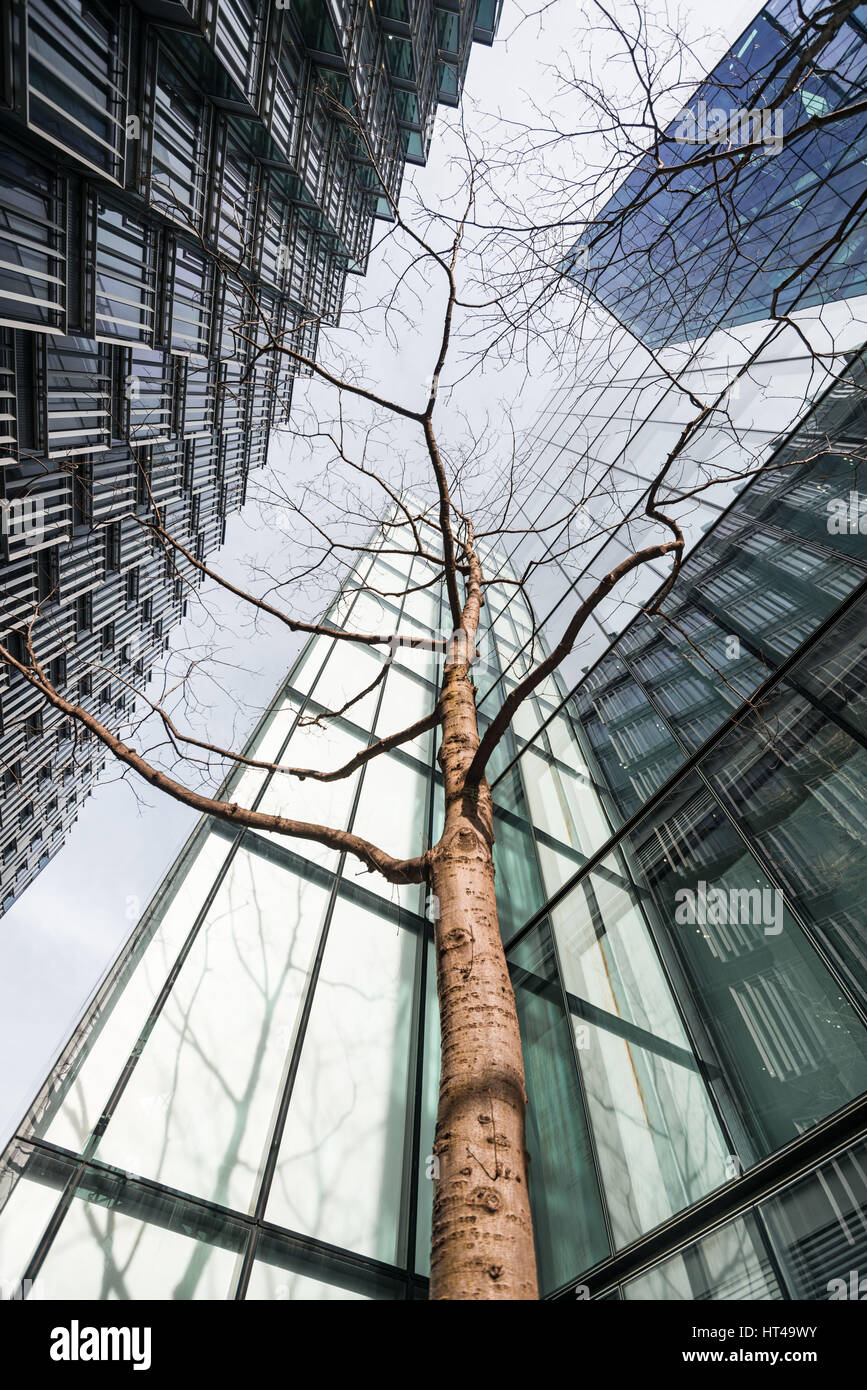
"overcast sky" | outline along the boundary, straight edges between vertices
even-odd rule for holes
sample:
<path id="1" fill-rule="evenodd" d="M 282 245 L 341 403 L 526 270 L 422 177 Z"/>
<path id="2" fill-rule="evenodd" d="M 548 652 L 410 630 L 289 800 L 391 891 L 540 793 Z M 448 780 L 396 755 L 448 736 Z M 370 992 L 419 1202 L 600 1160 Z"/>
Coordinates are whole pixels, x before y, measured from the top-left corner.
<path id="1" fill-rule="evenodd" d="M 65 847 L 1 921 L 3 970 L 0 976 L 0 1145 L 8 1138 L 111 963 L 196 822 L 194 812 L 139 785 L 136 793 L 116 776 L 96 787 Z M 513 37 L 520 11 L 506 0 L 499 40 L 492 49 L 474 46 L 464 95 L 469 128 L 486 112 L 500 111 L 514 119 L 532 120 L 534 103 L 544 105 L 551 81 L 550 68 L 572 37 L 576 8 L 572 0 L 561 0 L 545 10 L 543 20 L 528 23 Z M 221 621 L 221 652 L 242 715 L 216 692 L 202 692 L 212 705 L 209 729 L 218 736 L 249 732 L 285 673 L 301 643 L 285 631 L 258 641 L 211 588 L 204 591 L 211 612 Z M 724 6 L 704 0 L 687 0 L 679 6 L 685 32 L 699 43 L 704 68 L 711 65 L 760 7 L 754 0 Z M 273 529 L 262 526 L 256 513 L 228 519 L 227 543 L 217 561 L 220 572 L 243 583 L 248 558 L 265 561 L 276 552 Z M 383 370 L 390 380 L 416 380 L 425 360 L 423 335 L 417 335 L 415 351 L 403 349 L 400 361 L 383 353 Z M 449 173 L 435 132 L 430 164 L 415 176 L 429 204 L 448 183 Z M 553 383 L 539 380 L 528 385 L 522 409 L 532 414 L 540 408 Z M 175 649 L 195 640 L 204 620 L 197 611 L 172 639 Z M 481 405 L 487 391 L 493 401 L 502 386 L 494 377 L 477 386 Z M 372 294 L 382 278 L 374 258 L 369 273 Z M 615 0 L 614 8 L 629 13 L 633 7 Z"/>

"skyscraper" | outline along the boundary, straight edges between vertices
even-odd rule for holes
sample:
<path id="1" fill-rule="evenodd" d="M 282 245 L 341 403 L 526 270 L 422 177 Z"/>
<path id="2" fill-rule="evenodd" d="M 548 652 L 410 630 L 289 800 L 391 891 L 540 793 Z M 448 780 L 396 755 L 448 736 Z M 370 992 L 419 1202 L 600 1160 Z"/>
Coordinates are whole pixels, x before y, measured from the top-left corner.
<path id="1" fill-rule="evenodd" d="M 516 990 L 527 1078 L 531 1190 L 542 1291 L 547 1297 L 821 1299 L 863 1259 L 867 1064 L 863 918 L 867 563 L 857 535 L 828 526 L 863 474 L 846 441 L 864 432 L 867 373 L 860 359 L 773 459 L 780 465 L 748 486 L 695 548 L 661 620 L 640 615 L 571 692 L 553 678 L 537 689 L 492 767 L 499 917 Z M 6 1153 L 2 1179 L 0 1273 L 6 1287 L 59 1298 L 399 1298 L 423 1296 L 429 1236 L 439 1038 L 430 921 L 422 887 L 393 888 L 332 850 L 204 820 L 193 835 Z M 317 636 L 304 649 L 249 745 L 261 757 L 330 767 L 430 706 L 437 689 L 436 654 L 400 648 L 382 684 L 324 730 L 309 722 L 370 683 L 385 657 Z M 413 854 L 437 836 L 442 799 L 431 733 L 365 765 L 351 780 L 305 789 L 305 815 L 374 836 L 392 854 Z M 374 611 L 424 635 L 448 623 L 426 561 L 379 554 L 337 596 L 328 622 L 369 630 Z M 482 725 L 533 629 L 528 601 L 509 584 L 491 584 L 478 684 Z M 297 805 L 297 783 L 247 767 L 229 778 L 231 797 L 273 812 Z M 817 461 L 808 445 L 819 435 L 831 444 Z"/>
<path id="2" fill-rule="evenodd" d="M 333 0 L 171 0 L 55 2 L 28 0 L 0 10 L 5 58 L 0 85 L 0 379 L 3 400 L 0 469 L 0 637 L 19 657 L 24 626 L 40 604 L 35 650 L 59 688 L 95 712 L 123 712 L 144 682 L 185 609 L 184 590 L 199 574 L 182 555 L 168 560 L 141 523 L 156 502 L 171 533 L 200 561 L 222 544 L 226 516 L 243 505 L 249 472 L 264 465 L 276 407 L 288 409 L 295 370 L 277 350 L 264 351 L 268 330 L 309 359 L 315 355 L 319 325 L 337 323 L 347 274 L 365 271 L 374 218 L 388 216 L 406 164 L 425 162 L 438 101 L 457 105 L 473 39 L 492 43 L 500 0 Z M 0 671 L 0 767 L 4 796 L 0 835 L 0 911 L 6 908 L 61 845 L 103 762 L 5 663 Z"/>

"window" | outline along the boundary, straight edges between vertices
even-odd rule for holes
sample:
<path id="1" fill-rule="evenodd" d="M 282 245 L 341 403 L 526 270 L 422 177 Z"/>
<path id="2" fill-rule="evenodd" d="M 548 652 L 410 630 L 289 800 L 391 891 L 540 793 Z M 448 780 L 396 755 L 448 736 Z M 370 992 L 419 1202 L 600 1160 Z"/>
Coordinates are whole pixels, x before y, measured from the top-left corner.
<path id="1" fill-rule="evenodd" d="M 209 356 L 213 310 L 213 281 L 212 268 L 202 254 L 181 243 L 176 243 L 173 249 L 172 264 L 169 335 L 169 345 L 172 352 L 180 355 Z"/>
<path id="2" fill-rule="evenodd" d="M 164 352 L 150 350 L 142 345 L 135 345 L 130 353 L 129 370 L 124 383 L 124 390 L 128 405 L 130 437 L 132 441 L 167 441 L 172 434 L 175 403 L 175 382 L 176 360 Z"/>
<path id="3" fill-rule="evenodd" d="M 111 402 L 109 365 L 104 355 L 106 350 L 95 349 L 84 339 L 70 337 L 57 344 L 48 339 L 44 345 L 44 372 L 49 458 L 68 459 L 104 450 L 110 445 L 111 433 L 110 406 Z"/>
<path id="4" fill-rule="evenodd" d="M 262 9 L 252 0 L 219 0 L 214 45 L 217 53 L 246 96 L 251 96 L 254 92 L 261 55 L 261 39 L 258 31 L 262 21 Z"/>
<path id="5" fill-rule="evenodd" d="M 186 364 L 183 410 L 183 434 L 185 438 L 206 436 L 214 429 L 217 397 L 217 366 L 208 364 L 199 366 L 191 359 Z"/>
<path id="6" fill-rule="evenodd" d="M 217 238 L 219 252 L 233 265 L 247 265 L 251 259 L 253 220 L 263 174 L 262 169 L 230 135 L 227 127 L 223 125 L 220 167 L 220 185 L 217 212 Z"/>
<path id="7" fill-rule="evenodd" d="M 149 195 L 151 203 L 165 215 L 188 227 L 201 227 L 207 165 L 209 113 L 203 98 L 189 88 L 163 50 L 159 47 L 155 85 Z"/>
<path id="8" fill-rule="evenodd" d="M 96 244 L 93 312 L 96 341 L 153 343 L 156 288 L 154 234 L 145 221 L 115 207 L 98 197 L 92 209 L 95 225 Z"/>
<path id="9" fill-rule="evenodd" d="M 106 570 L 119 570 L 121 562 L 121 524 L 118 520 L 105 526 L 106 564 Z"/>
<path id="10" fill-rule="evenodd" d="M 308 77 L 308 67 L 289 31 L 288 25 L 284 24 L 277 73 L 274 99 L 269 113 L 273 138 L 291 163 L 295 160 Z"/>
<path id="11" fill-rule="evenodd" d="M 64 208 L 57 181 L 46 171 L 11 151 L 4 151 L 0 176 L 0 259 L 4 266 L 0 283 L 0 325 L 14 326 L 49 333 L 62 333 L 65 327 L 65 259 Z"/>
<path id="12" fill-rule="evenodd" d="M 22 769 L 19 761 L 4 769 L 2 778 L 4 791 L 8 793 L 12 793 L 21 786 Z"/>
<path id="13" fill-rule="evenodd" d="M 77 157 L 83 164 L 115 180 L 120 180 L 125 139 L 124 125 L 127 75 L 123 60 L 123 11 L 116 17 L 95 0 L 69 0 L 61 8 L 44 0 L 29 0 L 26 6 L 28 77 L 28 113 L 30 126 Z"/>
<path id="14" fill-rule="evenodd" d="M 9 633 L 4 641 L 10 654 L 14 660 L 22 664 L 26 664 L 28 659 L 25 636 L 23 629 Z"/>

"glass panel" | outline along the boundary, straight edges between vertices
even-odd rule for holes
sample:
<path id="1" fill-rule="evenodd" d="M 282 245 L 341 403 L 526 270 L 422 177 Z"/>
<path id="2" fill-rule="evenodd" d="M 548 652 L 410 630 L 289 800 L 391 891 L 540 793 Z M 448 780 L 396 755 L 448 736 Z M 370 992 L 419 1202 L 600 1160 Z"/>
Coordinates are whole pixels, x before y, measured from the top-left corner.
<path id="1" fill-rule="evenodd" d="M 529 820 L 519 772 L 514 769 L 495 786 L 494 845 L 494 860 L 496 875 L 497 903 L 501 934 L 507 941 L 525 921 L 541 908 L 544 902 L 544 894 L 538 869 L 532 829 Z"/>
<path id="2" fill-rule="evenodd" d="M 228 1298 L 236 1281 L 247 1234 L 242 1224 L 187 1202 L 181 1198 L 131 1184 L 95 1170 L 87 1171 L 34 1284 L 34 1296 L 68 1300 L 203 1300 Z"/>
<path id="3" fill-rule="evenodd" d="M 300 1009 L 328 896 L 326 890 L 243 850 L 238 851 L 152 1030 L 97 1150 L 101 1160 L 242 1211 L 255 1203 L 261 1161 L 269 1143 L 272 1118 L 295 1039 Z"/>
<path id="4" fill-rule="evenodd" d="M 160 211 L 187 227 L 198 227 L 201 219 L 207 151 L 205 105 L 201 96 L 191 91 L 165 53 L 160 48 L 155 91 L 152 143 L 150 200 Z"/>
<path id="5" fill-rule="evenodd" d="M 554 909 L 551 919 L 560 955 L 577 1050 L 615 1241 L 620 1247 L 725 1182 L 729 1149 L 694 1051 L 683 1026 L 639 905 L 613 857 Z"/>
<path id="6" fill-rule="evenodd" d="M 67 336 L 60 340 L 46 339 L 44 357 L 44 384 L 46 411 L 48 457 L 53 458 L 73 458 L 92 452 L 98 455 L 109 448 L 112 431 L 117 435 L 123 426 L 111 420 L 111 385 L 106 355 L 87 340 Z M 97 523 L 111 513 L 120 514 L 135 502 L 135 483 L 128 455 L 124 449 L 118 474 L 101 485 L 100 466 L 107 460 L 92 458 L 91 477 L 83 486 L 90 493 L 84 503 L 89 519 Z"/>
<path id="7" fill-rule="evenodd" d="M 706 1028 L 716 1054 L 710 1071 L 739 1143 L 741 1161 L 747 1163 L 775 1150 L 862 1092 L 867 1084 L 867 1043 L 863 1027 L 776 891 L 697 773 L 683 780 L 652 815 L 646 817 L 625 843 L 623 861 L 635 886 L 611 902 L 615 918 L 644 915 L 652 924 L 671 968 L 684 974 L 677 994 L 697 1025 Z"/>
<path id="8" fill-rule="evenodd" d="M 167 441 L 172 437 L 175 387 L 173 358 L 161 352 L 152 352 L 139 344 L 132 347 L 129 374 L 134 391 L 128 403 L 129 433 L 134 444 L 152 441 Z M 181 495 L 182 471 L 176 445 L 162 450 L 153 449 L 150 476 L 151 489 L 158 505 Z"/>
<path id="9" fill-rule="evenodd" d="M 12 152 L 4 151 L 3 168 L 0 178 L 0 316 L 0 323 L 47 332 L 62 332 L 65 322 L 65 233 L 63 227 L 65 212 L 55 181 L 48 172 Z"/>
<path id="10" fill-rule="evenodd" d="M 343 900 L 336 901 L 267 1208 L 267 1219 L 290 1229 L 390 1263 L 402 1259 L 400 1219 L 409 1078 L 410 1026 L 417 937 L 406 930 L 396 930 L 394 922 Z"/>
<path id="11" fill-rule="evenodd" d="M 276 773 L 272 775 L 259 807 L 262 811 L 333 828 L 346 828 L 359 775 L 356 771 L 350 776 L 328 782 Z M 280 761 L 285 765 L 322 770 L 336 770 L 351 760 L 364 746 L 361 740 L 339 728 L 322 728 L 312 724 L 298 724 Z M 313 863 L 336 868 L 339 852 L 315 841 L 286 836 L 275 831 L 263 831 L 265 837 Z"/>
<path id="12" fill-rule="evenodd" d="M 610 837 L 611 827 L 603 809 L 602 800 L 578 742 L 575 725 L 568 715 L 562 714 L 555 717 L 542 733 L 538 741 L 527 749 L 520 760 L 536 835 L 537 851 L 547 890 L 553 892 L 572 876 L 590 854 Z"/>
<path id="13" fill-rule="evenodd" d="M 862 1139 L 848 1150 L 759 1207 L 791 1286 L 796 1299 L 819 1300 L 864 1300 L 867 1289 L 867 1143 Z"/>
<path id="14" fill-rule="evenodd" d="M 62 1183 L 72 1175 L 74 1168 L 73 1160 L 61 1160 L 59 1167 L 55 1164 L 54 1181 L 46 1181 L 45 1167 L 40 1151 L 28 1146 L 16 1144 L 9 1149 L 0 1176 L 0 1301 L 21 1297 L 21 1283 L 30 1260 L 58 1202 Z"/>
<path id="15" fill-rule="evenodd" d="M 739 821 L 774 866 L 787 894 L 809 922 L 853 993 L 867 1007 L 867 948 L 865 944 L 863 904 L 867 895 L 867 742 L 863 728 L 863 679 L 867 661 L 867 606 L 861 604 L 794 668 L 787 679 L 742 720 L 706 760 L 705 767 Z"/>
<path id="16" fill-rule="evenodd" d="M 422 853 L 425 847 L 424 837 L 427 827 L 428 776 L 415 765 L 409 767 L 395 754 L 384 754 L 365 765 L 361 794 L 352 827 L 353 832 L 371 841 L 395 857 L 414 857 Z M 379 874 L 365 874 L 363 882 L 368 889 L 416 911 L 420 909 L 422 890 L 420 885 L 392 885 Z M 361 865 L 353 858 L 348 861 L 347 875 L 355 877 L 363 871 Z"/>
<path id="17" fill-rule="evenodd" d="M 47 136 L 50 141 L 77 155 L 84 163 L 114 179 L 119 178 L 124 138 L 122 119 L 125 109 L 127 73 L 121 57 L 122 25 L 94 0 L 73 0 L 59 9 L 40 0 L 31 0 L 26 9 L 29 124 Z"/>
<path id="18" fill-rule="evenodd" d="M 421 1084 L 421 1110 L 419 1152 L 420 1157 L 417 1181 L 417 1214 L 415 1267 L 417 1272 L 427 1276 L 430 1270 L 434 1170 L 432 1161 L 435 1136 L 441 1062 L 440 1020 L 436 979 L 436 960 L 433 940 L 427 942 L 427 958 L 423 1068 Z"/>
<path id="19" fill-rule="evenodd" d="M 653 792 L 667 780 L 682 762 L 684 755 L 615 651 L 596 666 L 574 696 L 580 724 L 588 738 L 621 817 L 625 819 L 636 812 Z"/>
<path id="20" fill-rule="evenodd" d="M 95 329 L 98 341 L 151 343 L 153 339 L 156 286 L 152 235 L 143 221 L 105 203 L 100 198 L 96 206 Z"/>
<path id="21" fill-rule="evenodd" d="M 530 1189 L 541 1293 L 548 1293 L 610 1253 L 586 1116 L 576 1074 L 570 1026 L 559 985 L 549 927 L 543 923 L 509 953 L 511 977 L 515 988 L 529 1103 L 527 1113 L 527 1145 L 530 1158 Z"/>
<path id="22" fill-rule="evenodd" d="M 80 1153 L 97 1123 L 123 1067 L 146 1024 L 147 1017 L 229 851 L 229 841 L 215 835 L 205 835 L 178 866 L 165 903 L 160 905 L 146 927 L 147 933 L 131 953 L 106 1007 L 89 1023 L 77 1058 L 69 1063 L 73 1082 L 57 1096 L 46 1101 L 47 1139 Z"/>
<path id="23" fill-rule="evenodd" d="M 383 672 L 383 661 L 377 654 L 353 643 L 337 640 L 332 642 L 327 661 L 313 689 L 313 698 L 320 709 L 336 713 L 344 710 L 346 720 L 364 731 L 370 729 L 381 689 L 374 684 Z M 326 643 L 321 643 L 320 661 L 325 658 Z"/>
<path id="24" fill-rule="evenodd" d="M 392 667 L 387 675 L 382 704 L 376 725 L 376 736 L 383 737 L 398 732 L 430 713 L 435 708 L 435 695 L 424 685 Z M 432 732 L 428 732 L 400 745 L 402 751 L 427 765 L 430 761 Z"/>
<path id="25" fill-rule="evenodd" d="M 687 1249 L 626 1284 L 622 1296 L 628 1300 L 777 1300 L 785 1297 L 766 1253 L 755 1218 L 748 1216 L 736 1220 L 691 1245 Z"/>
<path id="26" fill-rule="evenodd" d="M 690 748 L 698 748 L 769 674 L 768 664 L 751 655 L 737 637 L 732 644 L 731 635 L 691 604 L 692 593 L 687 588 L 687 597 L 674 607 L 671 621 L 639 620 L 622 639 L 620 647 L 638 677 L 662 707 L 667 718 Z"/>
<path id="27" fill-rule="evenodd" d="M 261 57 L 261 39 L 258 32 L 260 20 L 253 0 L 219 0 L 214 45 L 218 55 L 246 95 L 251 95 L 255 85 L 255 76 Z"/>
<path id="28" fill-rule="evenodd" d="M 205 357 L 210 353 L 211 324 L 213 308 L 212 273 L 206 258 L 181 243 L 175 243 L 174 265 L 171 296 L 170 347 L 173 353 L 190 356 Z"/>

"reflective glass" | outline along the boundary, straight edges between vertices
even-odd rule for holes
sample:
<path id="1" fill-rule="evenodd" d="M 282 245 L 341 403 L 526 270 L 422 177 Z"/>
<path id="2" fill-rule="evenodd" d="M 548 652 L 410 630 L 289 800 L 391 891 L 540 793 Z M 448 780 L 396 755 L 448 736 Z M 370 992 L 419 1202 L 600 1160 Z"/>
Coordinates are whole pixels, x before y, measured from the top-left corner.
<path id="1" fill-rule="evenodd" d="M 642 911 L 615 855 L 552 910 L 552 919 L 572 1020 L 576 1048 L 616 1244 L 623 1245 L 722 1184 L 728 1176 L 729 1148 L 698 1059 L 684 1027 Z"/>
<path id="2" fill-rule="evenodd" d="M 843 1301 L 855 1299 L 863 1302 L 867 1288 L 867 1144 L 862 1140 L 759 1207 L 766 1224 L 774 1247 L 791 1286 L 791 1296 L 800 1299 Z"/>
<path id="3" fill-rule="evenodd" d="M 248 1235 L 242 1224 L 184 1201 L 178 1197 L 124 1183 L 93 1170 L 87 1170 L 34 1283 L 34 1297 L 69 1300 L 205 1300 L 230 1298 Z"/>
<path id="4" fill-rule="evenodd" d="M 529 1104 L 527 1111 L 527 1145 L 530 1158 L 530 1191 L 541 1290 L 548 1293 L 610 1253 L 587 1119 L 576 1073 L 569 1019 L 564 1006 L 548 924 L 544 922 L 509 953 L 510 970 L 516 995 Z"/>
<path id="5" fill-rule="evenodd" d="M 867 608 L 861 603 L 754 709 L 749 712 L 705 761 L 706 771 L 741 824 L 768 858 L 790 898 L 809 923 L 854 996 L 867 1006 L 867 952 L 863 906 L 867 892 L 867 741 L 864 730 L 863 676 L 867 662 Z"/>
<path id="6" fill-rule="evenodd" d="M 754 1218 L 748 1216 L 733 1221 L 626 1284 L 622 1296 L 628 1300 L 776 1300 L 786 1297 L 775 1275 Z"/>
<path id="7" fill-rule="evenodd" d="M 149 1036 L 98 1148 L 97 1155 L 103 1161 L 241 1211 L 255 1203 L 261 1164 L 270 1139 L 271 1123 L 294 1040 L 311 963 L 328 898 L 327 890 L 242 849 L 235 857 Z"/>
<path id="8" fill-rule="evenodd" d="M 266 1213 L 268 1220 L 287 1228 L 391 1263 L 402 1257 L 400 1220 L 409 1078 L 409 1034 L 417 937 L 394 922 L 340 899 L 335 906 L 296 1077 Z"/>
<path id="9" fill-rule="evenodd" d="M 174 874 L 167 897 L 148 921 L 140 942 L 132 950 L 105 1007 L 89 1023 L 81 1048 L 69 1069 L 71 1084 L 61 1083 L 55 1096 L 49 1097 L 46 1108 L 47 1127 L 36 1130 L 51 1141 L 80 1153 L 89 1140 L 126 1062 L 146 1025 L 148 1016 L 230 850 L 230 843 L 219 835 L 209 834 L 199 837 Z"/>
<path id="10" fill-rule="evenodd" d="M 845 997 L 740 835 L 695 772 L 674 787 L 661 806 L 643 820 L 624 845 L 622 864 L 634 886 L 611 902 L 616 921 L 626 912 L 647 921 L 678 980 L 678 998 L 697 1028 L 705 1030 L 711 1054 L 703 1059 L 736 1138 L 739 1161 L 746 1164 L 778 1148 L 859 1094 L 867 1087 L 867 1035 Z"/>

